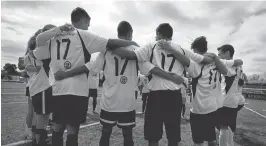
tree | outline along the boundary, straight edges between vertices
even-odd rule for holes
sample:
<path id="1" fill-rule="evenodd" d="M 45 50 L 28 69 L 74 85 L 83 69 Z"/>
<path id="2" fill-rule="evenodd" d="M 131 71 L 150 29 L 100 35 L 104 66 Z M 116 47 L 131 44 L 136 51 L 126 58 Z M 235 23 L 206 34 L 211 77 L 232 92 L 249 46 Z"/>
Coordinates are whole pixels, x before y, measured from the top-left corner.
<path id="1" fill-rule="evenodd" d="M 17 68 L 15 64 L 6 63 L 4 67 L 3 68 L 5 72 L 6 70 L 7 74 L 12 75 L 17 75 L 17 71 L 16 70 Z"/>

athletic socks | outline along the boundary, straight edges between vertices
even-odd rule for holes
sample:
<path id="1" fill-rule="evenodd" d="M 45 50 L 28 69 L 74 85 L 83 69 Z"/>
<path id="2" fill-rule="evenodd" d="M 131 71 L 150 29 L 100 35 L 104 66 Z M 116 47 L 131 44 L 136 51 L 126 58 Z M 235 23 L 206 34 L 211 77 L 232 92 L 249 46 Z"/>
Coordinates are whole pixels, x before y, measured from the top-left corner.
<path id="1" fill-rule="evenodd" d="M 95 112 L 96 107 L 97 103 L 97 99 L 95 98 L 93 98 L 93 112 Z"/>
<path id="2" fill-rule="evenodd" d="M 36 140 L 37 146 L 47 146 L 47 142 L 46 141 L 48 136 L 47 135 L 47 131 L 44 129 L 36 129 L 36 136 L 39 136 L 35 138 L 38 140 Z"/>
<path id="3" fill-rule="evenodd" d="M 228 132 L 229 130 L 229 135 L 228 146 L 234 146 L 234 139 L 233 141 L 234 134 L 230 128 L 229 128 Z"/>
<path id="4" fill-rule="evenodd" d="M 229 138 L 229 130 L 221 129 L 220 128 L 219 142 L 219 146 L 227 146 L 227 145 Z"/>
<path id="5" fill-rule="evenodd" d="M 36 137 L 35 136 L 36 130 L 36 126 L 32 126 L 31 130 L 32 132 L 32 146 L 37 146 Z"/>
<path id="6" fill-rule="evenodd" d="M 126 129 L 128 130 L 123 130 L 124 145 L 125 146 L 134 146 L 133 138 L 132 133 L 132 129 Z"/>
<path id="7" fill-rule="evenodd" d="M 53 131 L 52 136 L 52 146 L 63 146 L 63 132 L 65 131 L 59 132 L 57 132 Z"/>
<path id="8" fill-rule="evenodd" d="M 106 130 L 104 126 L 102 130 L 102 134 L 99 144 L 99 146 L 109 146 L 110 138 L 112 132 L 112 128 L 106 128 Z"/>
<path id="9" fill-rule="evenodd" d="M 78 146 L 78 134 L 67 134 L 66 146 Z"/>

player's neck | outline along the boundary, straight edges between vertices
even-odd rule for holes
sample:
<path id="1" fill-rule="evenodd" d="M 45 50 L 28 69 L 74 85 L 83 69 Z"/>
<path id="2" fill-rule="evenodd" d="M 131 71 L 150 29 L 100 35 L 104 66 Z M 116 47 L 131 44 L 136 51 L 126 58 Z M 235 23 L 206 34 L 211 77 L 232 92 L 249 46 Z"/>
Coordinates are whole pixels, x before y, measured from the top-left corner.
<path id="1" fill-rule="evenodd" d="M 127 40 L 131 40 L 130 39 L 124 36 L 118 36 L 119 39 Z"/>
<path id="2" fill-rule="evenodd" d="M 78 23 L 72 23 L 73 26 L 78 29 L 85 30 L 87 29 L 84 29 L 82 25 Z"/>

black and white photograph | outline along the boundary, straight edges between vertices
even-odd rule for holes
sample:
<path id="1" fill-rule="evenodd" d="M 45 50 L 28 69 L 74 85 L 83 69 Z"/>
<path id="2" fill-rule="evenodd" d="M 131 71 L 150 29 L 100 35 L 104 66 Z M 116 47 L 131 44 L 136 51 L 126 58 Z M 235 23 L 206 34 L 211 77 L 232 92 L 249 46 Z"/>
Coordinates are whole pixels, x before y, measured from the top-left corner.
<path id="1" fill-rule="evenodd" d="M 1 5 L 1 140 L 0 145 L 5 146 L 266 146 L 266 1 L 257 1 L 169 0 L 53 0 L 40 1 L 26 0 L 22 1 L 2 0 Z"/>

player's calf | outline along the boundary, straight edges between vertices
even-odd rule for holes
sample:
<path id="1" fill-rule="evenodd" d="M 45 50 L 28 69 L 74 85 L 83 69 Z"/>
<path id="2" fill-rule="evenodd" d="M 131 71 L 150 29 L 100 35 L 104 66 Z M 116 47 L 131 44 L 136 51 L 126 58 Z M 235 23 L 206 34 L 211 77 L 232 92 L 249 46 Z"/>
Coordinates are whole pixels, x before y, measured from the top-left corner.
<path id="1" fill-rule="evenodd" d="M 102 135 L 100 141 L 99 146 L 109 146 L 111 133 L 112 133 L 112 126 L 107 125 L 103 125 L 102 130 Z"/>
<path id="2" fill-rule="evenodd" d="M 132 128 L 130 127 L 126 128 L 122 128 L 123 135 L 124 139 L 124 146 L 134 146 L 133 137 L 132 132 Z"/>

